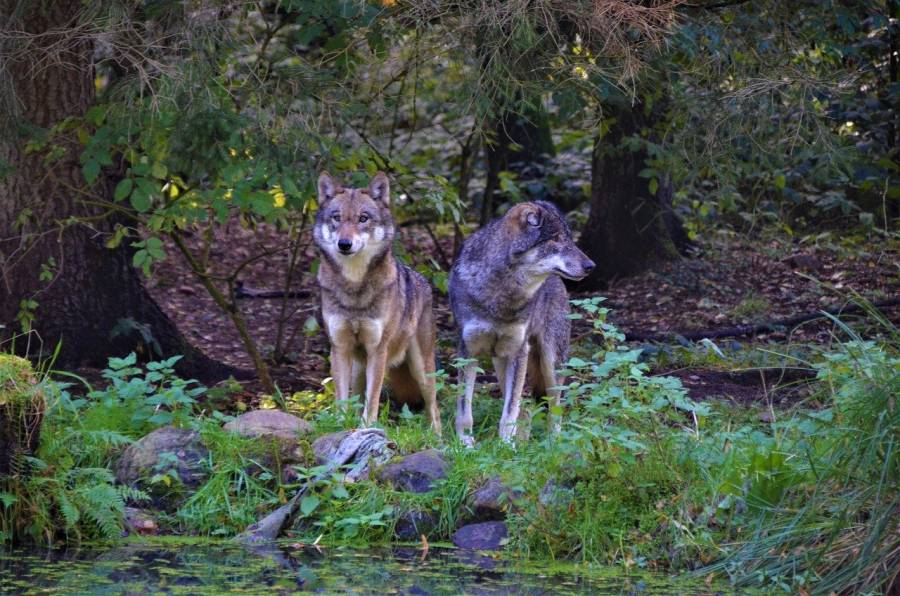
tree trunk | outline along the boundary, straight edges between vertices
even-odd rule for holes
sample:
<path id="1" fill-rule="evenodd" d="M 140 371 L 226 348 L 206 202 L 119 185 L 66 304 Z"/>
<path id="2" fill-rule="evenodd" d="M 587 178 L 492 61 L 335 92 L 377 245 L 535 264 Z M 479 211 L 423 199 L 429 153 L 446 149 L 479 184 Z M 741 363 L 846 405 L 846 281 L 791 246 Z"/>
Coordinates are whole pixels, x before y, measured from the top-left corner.
<path id="1" fill-rule="evenodd" d="M 33 356 L 49 356 L 59 342 L 60 348 L 56 366 L 104 366 L 108 357 L 129 352 L 142 343 L 158 346 L 165 355 L 184 354 L 179 372 L 209 381 L 226 376 L 232 369 L 210 360 L 188 343 L 146 291 L 138 271 L 131 266 L 131 248 L 108 249 L 103 244 L 116 221 L 103 210 L 88 206 L 82 199 L 92 197 L 110 198 L 115 181 L 102 174 L 91 187 L 85 183 L 79 161 L 80 148 L 72 133 L 57 134 L 43 150 L 27 151 L 26 143 L 69 117 L 80 118 L 95 101 L 92 39 L 75 35 L 73 28 L 83 3 L 64 0 L 29 2 L 0 0 L 0 28 L 42 36 L 30 39 L 31 47 L 0 66 L 0 93 L 12 93 L 14 109 L 0 114 L 0 167 L 0 239 L 0 325 L 0 345 Z M 111 337 L 110 332 L 121 320 L 129 318 L 146 327 L 154 341 L 137 343 L 133 334 Z M 23 323 L 35 333 L 22 334 L 22 322 L 15 319 L 24 311 L 34 311 L 34 319 Z M 5 41 L 4 51 L 14 50 L 15 41 Z"/>
<path id="2" fill-rule="evenodd" d="M 538 107 L 528 107 L 518 112 L 505 108 L 491 126 L 493 136 L 485 145 L 485 153 L 487 164 L 487 175 L 479 222 L 483 225 L 494 217 L 494 196 L 499 187 L 499 173 L 503 171 L 521 172 L 530 164 L 537 163 L 555 155 L 555 149 L 552 139 L 548 115 L 538 103 Z"/>
<path id="3" fill-rule="evenodd" d="M 579 243 L 582 250 L 594 260 L 597 266 L 589 277 L 577 286 L 580 290 L 593 290 L 602 288 L 611 280 L 640 272 L 659 260 L 678 258 L 681 251 L 690 244 L 679 219 L 672 209 L 673 188 L 667 179 L 658 180 L 656 193 L 650 194 L 649 179 L 638 175 L 645 168 L 648 156 L 643 148 L 637 148 L 626 142 L 629 138 L 639 134 L 648 122 L 641 105 L 604 108 L 605 121 L 611 127 L 605 135 L 596 138 L 592 158 L 592 181 L 590 214 Z"/>

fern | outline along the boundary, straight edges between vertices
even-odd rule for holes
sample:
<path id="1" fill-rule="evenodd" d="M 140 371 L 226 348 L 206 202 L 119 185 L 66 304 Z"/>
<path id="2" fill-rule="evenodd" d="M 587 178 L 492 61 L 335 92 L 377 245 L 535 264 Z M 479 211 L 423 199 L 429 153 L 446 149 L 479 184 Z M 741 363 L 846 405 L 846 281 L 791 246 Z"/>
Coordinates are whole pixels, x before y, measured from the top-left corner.
<path id="1" fill-rule="evenodd" d="M 107 540 L 113 540 L 121 534 L 125 503 L 118 491 L 109 484 L 99 484 L 99 485 L 79 487 L 75 492 L 81 502 L 83 514 L 91 520 L 100 531 L 100 537 Z"/>
<path id="2" fill-rule="evenodd" d="M 65 489 L 58 489 L 54 494 L 65 524 L 65 530 L 68 532 L 76 527 L 81 518 L 79 509 L 69 498 Z"/>

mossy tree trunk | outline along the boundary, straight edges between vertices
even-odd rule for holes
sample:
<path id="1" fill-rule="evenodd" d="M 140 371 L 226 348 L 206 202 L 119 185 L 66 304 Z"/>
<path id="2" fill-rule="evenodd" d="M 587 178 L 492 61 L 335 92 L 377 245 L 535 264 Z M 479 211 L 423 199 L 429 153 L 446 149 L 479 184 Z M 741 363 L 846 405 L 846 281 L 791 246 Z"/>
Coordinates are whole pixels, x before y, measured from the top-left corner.
<path id="1" fill-rule="evenodd" d="M 26 143 L 69 117 L 80 118 L 95 102 L 92 38 L 74 33 L 83 3 L 64 0 L 34 1 L 0 0 L 0 28 L 31 36 L 29 50 L 0 63 L 0 93 L 5 94 L 0 121 L 0 299 L 0 338 L 8 348 L 11 336 L 21 332 L 17 317 L 23 311 L 33 311 L 32 334 L 16 337 L 15 350 L 48 356 L 62 342 L 56 366 L 104 365 L 108 356 L 126 353 L 139 345 L 135 334 L 112 339 L 110 333 L 119 321 L 130 318 L 147 328 L 164 355 L 184 354 L 179 372 L 207 380 L 224 377 L 230 369 L 210 360 L 188 343 L 146 291 L 138 271 L 131 266 L 132 248 L 125 246 L 111 251 L 103 244 L 117 221 L 101 208 L 90 207 L 90 198 L 110 199 L 116 180 L 114 171 L 102 172 L 93 186 L 85 183 L 79 161 L 80 147 L 73 134 L 54 137 L 53 145 L 39 151 L 26 150 Z M 4 51 L 15 50 L 6 39 Z"/>
<path id="2" fill-rule="evenodd" d="M 593 290 L 603 288 L 611 280 L 636 274 L 661 260 L 677 258 L 690 244 L 680 220 L 672 209 L 673 187 L 666 177 L 658 178 L 655 194 L 650 192 L 650 180 L 638 174 L 647 167 L 648 154 L 640 143 L 631 142 L 635 136 L 640 136 L 651 121 L 641 105 L 604 107 L 604 125 L 609 127 L 607 133 L 596 138 L 592 158 L 592 180 L 590 214 L 579 243 L 582 250 L 594 260 L 597 266 L 589 277 L 578 285 L 578 289 Z"/>

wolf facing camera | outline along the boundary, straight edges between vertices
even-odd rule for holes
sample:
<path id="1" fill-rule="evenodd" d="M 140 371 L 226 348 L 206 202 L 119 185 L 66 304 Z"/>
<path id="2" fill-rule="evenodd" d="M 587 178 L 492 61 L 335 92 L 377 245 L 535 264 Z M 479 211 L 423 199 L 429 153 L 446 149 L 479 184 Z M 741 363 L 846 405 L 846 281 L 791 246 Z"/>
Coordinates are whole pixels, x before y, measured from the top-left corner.
<path id="1" fill-rule="evenodd" d="M 551 408 L 561 401 L 556 370 L 568 357 L 570 328 L 568 295 L 561 278 L 581 280 L 596 266 L 573 242 L 571 231 L 556 206 L 543 201 L 518 204 L 467 239 L 452 269 L 450 280 L 450 303 L 460 335 L 459 347 L 462 358 L 491 356 L 503 397 L 503 409 L 499 429 L 500 438 L 510 443 L 516 434 L 521 399 L 527 372 L 534 397 L 547 397 Z M 474 445 L 472 406 L 477 364 L 474 360 L 463 368 L 464 390 L 457 403 L 456 432 L 462 442 L 469 446 Z M 559 430 L 559 419 L 547 412 L 552 430 Z"/>
<path id="2" fill-rule="evenodd" d="M 393 393 L 400 403 L 416 404 L 424 401 L 426 414 L 434 431 L 440 436 L 441 426 L 435 391 L 435 325 L 432 312 L 432 291 L 425 278 L 397 260 L 392 251 L 395 229 L 390 207 L 390 183 L 384 172 L 377 172 L 366 188 L 344 188 L 324 171 L 318 179 L 318 210 L 314 231 L 314 240 L 321 254 L 317 278 L 321 290 L 322 314 L 325 329 L 331 344 L 331 372 L 338 401 L 345 402 L 353 394 L 362 394 L 364 402 L 363 418 L 367 425 L 377 420 L 382 385 L 387 371 Z"/>

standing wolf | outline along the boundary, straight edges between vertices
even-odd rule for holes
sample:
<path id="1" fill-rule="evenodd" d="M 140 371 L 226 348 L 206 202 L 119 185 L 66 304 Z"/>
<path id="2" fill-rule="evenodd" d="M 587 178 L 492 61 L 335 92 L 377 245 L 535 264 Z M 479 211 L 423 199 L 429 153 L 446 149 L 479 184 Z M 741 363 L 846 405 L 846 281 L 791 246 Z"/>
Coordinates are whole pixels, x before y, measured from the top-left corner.
<path id="1" fill-rule="evenodd" d="M 440 435 L 441 426 L 434 382 L 435 361 L 434 354 L 436 332 L 432 311 L 432 294 L 429 284 L 422 276 L 397 260 L 393 254 L 394 224 L 390 209 L 389 181 L 385 173 L 379 172 L 371 180 L 367 188 L 345 188 L 336 183 L 328 173 L 321 173 L 318 182 L 318 212 L 313 236 L 322 256 L 317 278 L 322 291 L 322 311 L 325 328 L 331 343 L 331 371 L 337 398 L 342 403 L 352 394 L 364 394 L 364 421 L 369 425 L 377 419 L 381 390 L 386 370 L 389 370 L 391 387 L 400 402 L 407 403 L 425 402 L 426 414 L 435 432 Z"/>
<path id="2" fill-rule="evenodd" d="M 560 212 L 550 203 L 539 201 L 516 205 L 501 218 L 493 221 L 467 239 L 453 268 L 450 279 L 450 303 L 460 334 L 460 351 L 463 358 L 491 355 L 504 400 L 499 432 L 502 440 L 509 441 L 515 436 L 521 398 L 527 370 L 535 398 L 547 395 L 552 405 L 558 405 L 560 398 L 555 370 L 568 356 L 570 326 L 568 296 L 560 277 L 576 280 L 586 277 L 596 265 L 575 246 L 569 229 Z M 464 367 L 465 389 L 457 403 L 456 432 L 465 444 L 472 446 L 472 399 L 475 385 L 476 363 L 472 361 Z"/>

